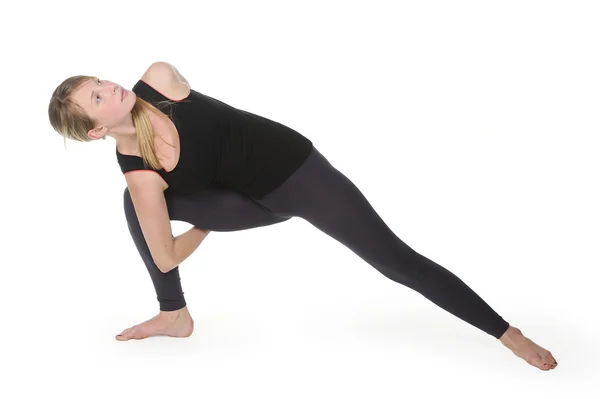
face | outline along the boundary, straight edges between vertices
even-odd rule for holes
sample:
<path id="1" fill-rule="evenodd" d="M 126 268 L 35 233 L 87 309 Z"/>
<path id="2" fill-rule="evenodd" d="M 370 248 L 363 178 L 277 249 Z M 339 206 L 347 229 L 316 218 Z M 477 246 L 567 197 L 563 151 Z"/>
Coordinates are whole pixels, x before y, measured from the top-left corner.
<path id="1" fill-rule="evenodd" d="M 114 133 L 116 134 L 128 132 L 133 125 L 132 122 L 131 110 L 135 104 L 136 97 L 134 93 L 123 88 L 117 84 L 107 80 L 101 80 L 97 78 L 93 78 L 88 81 L 72 94 L 74 101 L 80 106 L 93 118 L 97 121 L 96 125 L 96 129 L 90 130 L 87 134 L 92 138 L 97 139 L 107 134 Z"/>

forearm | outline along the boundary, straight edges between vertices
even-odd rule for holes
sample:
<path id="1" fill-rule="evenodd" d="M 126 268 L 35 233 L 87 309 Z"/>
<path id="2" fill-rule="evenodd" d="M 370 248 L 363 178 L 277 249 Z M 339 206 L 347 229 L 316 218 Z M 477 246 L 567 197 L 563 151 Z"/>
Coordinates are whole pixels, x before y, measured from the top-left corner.
<path id="1" fill-rule="evenodd" d="M 201 229 L 194 226 L 188 231 L 178 236 L 173 239 L 173 252 L 170 260 L 168 269 L 163 271 L 165 273 L 175 268 L 191 255 L 198 247 L 210 232 L 209 230 Z"/>

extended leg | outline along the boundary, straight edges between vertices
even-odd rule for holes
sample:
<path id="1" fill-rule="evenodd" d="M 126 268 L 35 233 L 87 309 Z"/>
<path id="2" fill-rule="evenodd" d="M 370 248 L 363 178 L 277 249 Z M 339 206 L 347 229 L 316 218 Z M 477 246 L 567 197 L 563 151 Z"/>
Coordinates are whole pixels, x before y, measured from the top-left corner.
<path id="1" fill-rule="evenodd" d="M 297 216 L 306 220 L 322 231 L 343 244 L 388 278 L 413 289 L 440 307 L 499 340 L 516 355 L 541 370 L 552 370 L 558 364 L 550 352 L 523 335 L 520 330 L 510 325 L 477 294 L 453 273 L 426 257 L 416 252 L 396 236 L 380 217 L 357 187 L 345 176 L 331 165 L 315 148 L 302 166 L 280 186 L 257 202 L 283 216 Z"/>
<path id="2" fill-rule="evenodd" d="M 343 244 L 385 276 L 418 292 L 440 307 L 476 327 L 499 339 L 510 325 L 478 295 L 453 273 L 424 256 L 416 252 L 400 239 L 384 222 L 357 187 L 344 175 L 330 164 L 316 149 L 308 158 L 301 168 L 276 189 L 258 202 L 277 213 L 288 216 L 297 216 L 303 218 L 328 235 Z"/>

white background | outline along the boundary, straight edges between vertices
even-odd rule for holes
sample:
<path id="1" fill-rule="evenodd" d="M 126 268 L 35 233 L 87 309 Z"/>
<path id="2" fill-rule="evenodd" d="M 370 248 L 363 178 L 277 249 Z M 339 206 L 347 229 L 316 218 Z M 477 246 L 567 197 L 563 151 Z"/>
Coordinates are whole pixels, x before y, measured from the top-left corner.
<path id="1" fill-rule="evenodd" d="M 213 398 L 418 398 L 597 397 L 600 324 L 598 284 L 600 224 L 598 178 L 600 59 L 598 51 L 600 9 L 596 1 L 300 1 L 192 1 L 84 2 L 77 0 L 3 5 L 2 44 L 2 123 L 3 184 L 1 200 L 3 243 L 1 306 L 2 397 L 126 398 L 202 397 Z M 114 140 L 85 143 L 64 140 L 50 126 L 46 111 L 53 89 L 68 76 L 88 73 L 130 88 L 154 60 L 173 63 L 197 91 L 293 128 L 312 140 L 322 154 L 357 185 L 393 231 L 412 248 L 455 273 L 525 335 L 552 352 L 560 365 L 553 371 L 539 371 L 511 353 L 500 342 L 431 303 L 416 292 L 387 279 L 352 252 L 299 217 L 273 226 L 228 233 L 212 233 L 180 268 L 184 291 L 197 329 L 187 340 L 163 337 L 122 343 L 114 335 L 157 314 L 158 305 L 150 278 L 128 232 L 123 210 L 124 179 L 114 155 Z M 173 221 L 174 235 L 188 230 L 190 225 Z"/>

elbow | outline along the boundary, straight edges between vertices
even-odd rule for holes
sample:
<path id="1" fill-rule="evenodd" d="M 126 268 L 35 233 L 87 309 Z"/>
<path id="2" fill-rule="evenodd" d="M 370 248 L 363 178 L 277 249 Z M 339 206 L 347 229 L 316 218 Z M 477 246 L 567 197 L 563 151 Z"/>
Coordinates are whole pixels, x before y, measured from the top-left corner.
<path id="1" fill-rule="evenodd" d="M 155 263 L 158 269 L 163 273 L 167 273 L 173 269 L 172 262 L 171 262 L 163 260 L 158 262 L 155 261 Z"/>
<path id="2" fill-rule="evenodd" d="M 169 272 L 171 270 L 168 267 L 160 266 L 157 265 L 158 268 L 161 273 L 165 274 Z"/>
<path id="3" fill-rule="evenodd" d="M 153 252 L 152 257 L 158 269 L 163 273 L 167 273 L 175 267 L 173 259 L 174 257 L 174 243 L 173 241 L 171 248 L 165 248 L 161 251 L 157 251 L 158 253 Z"/>

